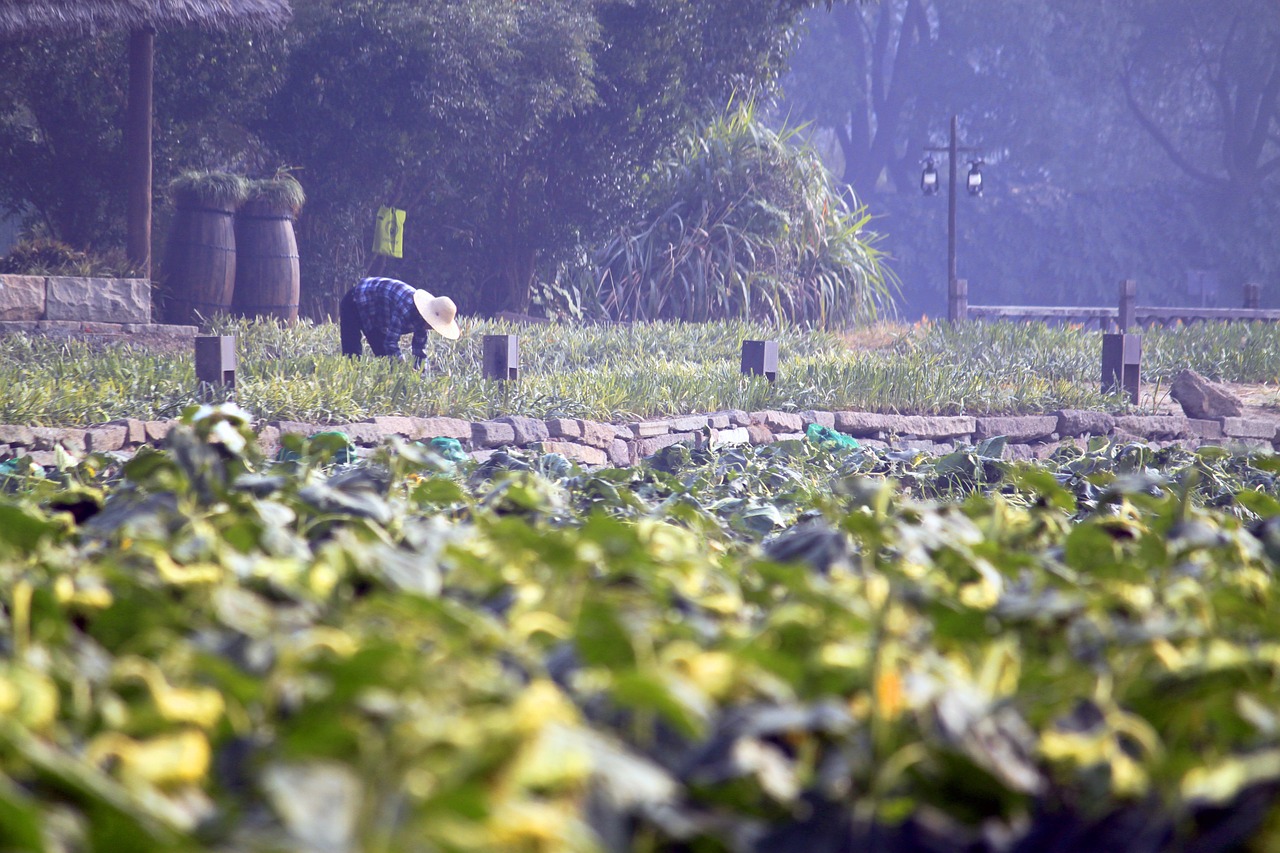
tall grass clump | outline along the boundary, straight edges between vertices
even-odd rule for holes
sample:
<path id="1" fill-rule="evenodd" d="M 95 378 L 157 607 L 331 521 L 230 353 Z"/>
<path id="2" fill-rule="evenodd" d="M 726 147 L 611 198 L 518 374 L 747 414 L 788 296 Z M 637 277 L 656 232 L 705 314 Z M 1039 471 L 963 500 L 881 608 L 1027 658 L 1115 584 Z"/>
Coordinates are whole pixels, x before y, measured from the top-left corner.
<path id="1" fill-rule="evenodd" d="M 609 318 L 627 320 L 751 320 L 775 326 L 790 322 L 807 328 L 838 329 L 872 320 L 893 308 L 894 279 L 876 245 L 865 209 L 850 204 L 814 150 L 793 129 L 773 130 L 759 121 L 754 103 L 738 103 L 705 128 L 688 136 L 681 150 L 655 174 L 648 214 L 620 231 L 597 252 L 590 297 Z"/>

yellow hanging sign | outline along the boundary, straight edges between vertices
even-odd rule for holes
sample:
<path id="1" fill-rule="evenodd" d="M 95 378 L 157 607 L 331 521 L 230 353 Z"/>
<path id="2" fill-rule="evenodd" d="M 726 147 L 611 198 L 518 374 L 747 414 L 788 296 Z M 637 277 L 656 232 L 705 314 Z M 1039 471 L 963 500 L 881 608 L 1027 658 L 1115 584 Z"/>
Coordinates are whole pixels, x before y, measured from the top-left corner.
<path id="1" fill-rule="evenodd" d="M 406 215 L 404 210 L 383 206 L 378 210 L 373 249 L 375 253 L 398 258 L 403 258 L 403 227 Z"/>

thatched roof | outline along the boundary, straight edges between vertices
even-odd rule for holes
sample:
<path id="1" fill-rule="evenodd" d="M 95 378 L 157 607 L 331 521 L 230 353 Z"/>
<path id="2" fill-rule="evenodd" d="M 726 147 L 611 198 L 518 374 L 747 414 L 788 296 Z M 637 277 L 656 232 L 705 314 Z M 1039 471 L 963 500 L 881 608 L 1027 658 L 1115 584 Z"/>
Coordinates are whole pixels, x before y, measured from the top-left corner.
<path id="1" fill-rule="evenodd" d="M 96 32 L 130 30 L 151 27 L 159 31 L 185 28 L 262 30 L 282 27 L 292 15 L 288 0 L 0 0 L 0 39 L 14 39 L 92 35 Z"/>

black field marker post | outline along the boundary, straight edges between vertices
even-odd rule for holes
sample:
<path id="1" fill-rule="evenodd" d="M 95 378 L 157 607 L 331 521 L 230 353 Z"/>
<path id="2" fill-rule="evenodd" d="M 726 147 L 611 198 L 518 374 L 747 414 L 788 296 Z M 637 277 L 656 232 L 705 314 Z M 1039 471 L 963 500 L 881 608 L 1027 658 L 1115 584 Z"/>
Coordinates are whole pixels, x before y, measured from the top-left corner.
<path id="1" fill-rule="evenodd" d="M 520 369 L 520 356 L 519 339 L 517 335 L 485 335 L 483 341 L 483 378 L 502 380 L 518 380 Z"/>
<path id="2" fill-rule="evenodd" d="M 742 345 L 741 362 L 741 373 L 748 375 L 763 375 L 771 382 L 776 381 L 778 366 L 778 344 L 776 340 L 744 340 Z"/>
<path id="3" fill-rule="evenodd" d="M 1139 398 L 1141 347 L 1142 336 L 1138 334 L 1118 333 L 1108 333 L 1103 335 L 1101 389 L 1103 393 L 1113 393 L 1120 389 L 1127 393 L 1131 402 L 1136 405 Z"/>
<path id="4" fill-rule="evenodd" d="M 228 396 L 235 390 L 237 365 L 235 336 L 195 336 L 195 370 L 202 397 L 210 403 L 219 392 Z"/>

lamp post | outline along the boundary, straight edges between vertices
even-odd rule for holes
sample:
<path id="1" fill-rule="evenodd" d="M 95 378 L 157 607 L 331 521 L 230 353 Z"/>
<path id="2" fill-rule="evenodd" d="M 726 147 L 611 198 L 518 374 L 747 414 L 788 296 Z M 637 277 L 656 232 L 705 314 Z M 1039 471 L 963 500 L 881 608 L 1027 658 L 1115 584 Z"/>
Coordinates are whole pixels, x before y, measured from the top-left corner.
<path id="1" fill-rule="evenodd" d="M 960 152 L 976 152 L 974 148 L 959 146 L 957 142 L 957 116 L 953 115 L 950 121 L 949 143 L 947 147 L 927 147 L 924 151 L 946 153 L 948 160 L 949 182 L 948 215 L 948 287 L 949 319 L 953 321 L 963 319 L 955 309 L 958 291 L 963 290 L 967 293 L 967 287 L 961 288 L 957 275 L 956 228 L 957 196 L 957 171 Z M 928 155 L 925 161 L 921 179 L 921 190 L 926 195 L 935 195 L 939 192 L 937 168 L 933 155 Z M 979 157 L 970 161 L 970 168 L 966 181 L 966 188 L 971 196 L 981 196 L 983 189 L 983 181 L 981 169 L 983 162 Z"/>

